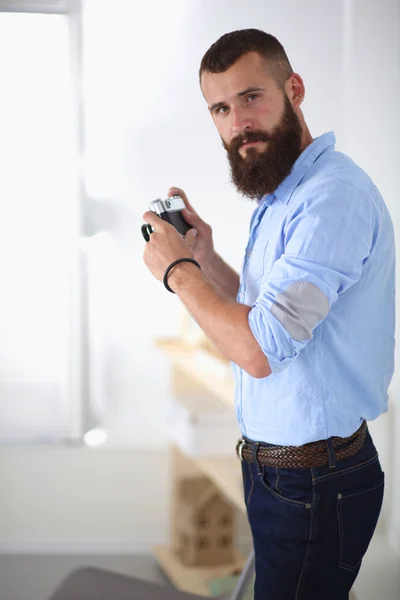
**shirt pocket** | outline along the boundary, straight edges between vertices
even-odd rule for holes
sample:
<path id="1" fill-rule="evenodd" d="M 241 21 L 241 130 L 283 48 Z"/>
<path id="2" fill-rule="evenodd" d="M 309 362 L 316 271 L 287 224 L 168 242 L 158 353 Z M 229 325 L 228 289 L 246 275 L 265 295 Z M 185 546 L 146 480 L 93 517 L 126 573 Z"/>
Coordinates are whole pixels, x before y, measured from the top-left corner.
<path id="1" fill-rule="evenodd" d="M 254 245 L 252 250 L 248 254 L 248 260 L 247 277 L 250 282 L 256 282 L 263 277 L 265 272 L 266 258 L 266 253 L 268 245 L 268 239 L 257 239 Z"/>

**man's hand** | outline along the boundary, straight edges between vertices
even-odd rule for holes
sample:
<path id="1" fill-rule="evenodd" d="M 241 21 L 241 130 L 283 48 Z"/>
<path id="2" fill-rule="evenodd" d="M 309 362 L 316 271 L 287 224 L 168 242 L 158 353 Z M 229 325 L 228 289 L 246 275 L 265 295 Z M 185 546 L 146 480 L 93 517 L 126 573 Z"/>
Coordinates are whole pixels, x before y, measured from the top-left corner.
<path id="1" fill-rule="evenodd" d="M 214 250 L 211 227 L 200 218 L 189 202 L 185 193 L 182 189 L 175 187 L 171 187 L 168 192 L 169 197 L 176 195 L 180 196 L 184 202 L 187 209 L 182 211 L 182 215 L 187 222 L 197 230 L 197 235 L 194 239 L 193 249 L 193 256 L 200 264 L 206 268 L 212 265 L 216 258 L 216 254 Z"/>
<path id="2" fill-rule="evenodd" d="M 150 236 L 150 240 L 146 243 L 143 258 L 144 262 L 151 272 L 158 280 L 162 280 L 165 272 L 168 266 L 177 259 L 186 257 L 193 258 L 193 253 L 192 249 L 197 233 L 195 229 L 189 230 L 183 239 L 172 225 L 164 221 L 150 210 L 143 214 L 143 219 L 152 226 L 155 230 Z"/>
<path id="3" fill-rule="evenodd" d="M 239 275 L 228 265 L 224 261 L 214 250 L 211 227 L 200 218 L 189 202 L 184 191 L 179 188 L 173 187 L 168 191 L 168 196 L 179 195 L 184 201 L 186 209 L 181 212 L 185 220 L 197 230 L 197 235 L 194 239 L 189 237 L 188 243 L 190 243 L 194 258 L 200 263 L 203 274 L 219 294 L 234 301 L 237 295 L 239 286 Z M 186 238 L 191 233 L 189 229 Z"/>

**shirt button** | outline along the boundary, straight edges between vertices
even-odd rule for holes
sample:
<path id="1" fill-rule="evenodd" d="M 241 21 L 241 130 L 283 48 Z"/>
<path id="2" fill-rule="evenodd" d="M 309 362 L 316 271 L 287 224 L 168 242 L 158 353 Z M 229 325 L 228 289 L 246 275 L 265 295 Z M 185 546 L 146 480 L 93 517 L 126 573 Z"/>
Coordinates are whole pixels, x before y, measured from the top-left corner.
<path id="1" fill-rule="evenodd" d="M 306 503 L 305 506 L 306 509 L 311 509 L 311 504 L 310 503 Z"/>

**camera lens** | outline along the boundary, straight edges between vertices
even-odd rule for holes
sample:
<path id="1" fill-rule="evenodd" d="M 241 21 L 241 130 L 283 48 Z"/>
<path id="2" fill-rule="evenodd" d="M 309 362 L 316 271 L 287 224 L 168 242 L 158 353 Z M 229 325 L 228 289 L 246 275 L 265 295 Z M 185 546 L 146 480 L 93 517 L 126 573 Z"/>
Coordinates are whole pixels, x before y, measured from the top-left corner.
<path id="1" fill-rule="evenodd" d="M 166 202 L 166 207 L 169 208 L 171 207 L 171 203 L 168 199 Z"/>
<path id="2" fill-rule="evenodd" d="M 145 224 L 141 226 L 141 228 L 142 234 L 146 242 L 149 242 L 151 233 L 153 232 L 153 228 L 150 224 L 146 223 Z"/>

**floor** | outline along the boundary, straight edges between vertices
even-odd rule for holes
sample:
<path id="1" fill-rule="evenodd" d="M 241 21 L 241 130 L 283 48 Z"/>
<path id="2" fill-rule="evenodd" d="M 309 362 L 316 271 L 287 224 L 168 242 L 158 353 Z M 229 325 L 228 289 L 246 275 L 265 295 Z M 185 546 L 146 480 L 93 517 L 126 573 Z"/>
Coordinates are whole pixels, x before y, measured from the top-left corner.
<path id="1" fill-rule="evenodd" d="M 0 600 L 46 600 L 65 576 L 75 569 L 84 566 L 93 566 L 107 569 L 166 585 L 171 585 L 154 559 L 151 555 L 56 555 L 52 556 L 44 555 L 0 555 Z M 385 542 L 377 539 L 365 558 L 362 568 L 354 589 L 354 600 L 400 600 L 400 564 L 398 559 L 389 551 Z"/>
<path id="2" fill-rule="evenodd" d="M 155 561 L 153 557 L 144 555 L 129 556 L 125 555 L 72 556 L 64 555 L 51 556 L 43 555 L 0 555 L 0 600 L 46 600 L 65 576 L 78 567 L 87 566 L 92 566 L 114 570 L 123 574 L 135 576 L 158 583 L 170 585 Z"/>

